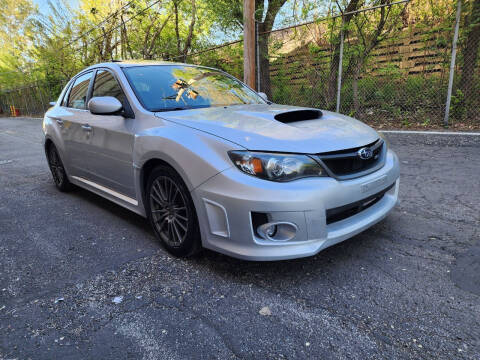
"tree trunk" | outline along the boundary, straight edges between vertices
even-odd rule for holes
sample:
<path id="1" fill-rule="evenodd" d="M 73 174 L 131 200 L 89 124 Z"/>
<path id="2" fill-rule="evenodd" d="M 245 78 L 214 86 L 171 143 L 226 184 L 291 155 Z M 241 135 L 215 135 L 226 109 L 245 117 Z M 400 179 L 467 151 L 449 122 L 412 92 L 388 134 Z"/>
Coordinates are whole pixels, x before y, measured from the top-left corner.
<path id="1" fill-rule="evenodd" d="M 187 55 L 192 43 L 192 42 L 196 20 L 196 5 L 195 0 L 191 0 L 192 7 L 191 16 L 191 21 L 189 25 L 188 35 L 187 36 L 182 53 L 183 57 L 183 62 L 187 62 Z"/>
<path id="2" fill-rule="evenodd" d="M 258 24 L 258 46 L 260 62 L 259 66 L 257 65 L 260 72 L 260 82 L 258 91 L 265 92 L 268 98 L 272 99 L 272 94 L 270 78 L 270 70 L 269 55 L 268 42 L 274 23 L 276 17 L 281 8 L 287 0 L 268 0 L 267 10 L 265 15 L 265 19 L 261 23 L 259 18 L 263 12 L 264 8 L 264 1 L 260 0 L 255 0 L 256 16 Z"/>
<path id="3" fill-rule="evenodd" d="M 134 59 L 133 54 L 129 41 L 128 37 L 127 28 L 122 14 L 121 17 L 122 25 L 123 30 L 124 38 L 126 46 L 126 52 L 127 50 L 130 57 L 130 59 Z"/>
<path id="4" fill-rule="evenodd" d="M 474 84 L 474 78 L 480 43 L 480 0 L 474 0 L 472 7 L 472 11 L 466 25 L 468 33 L 465 47 L 463 51 L 464 55 L 464 63 L 462 68 L 461 87 L 465 96 L 471 95 L 472 88 Z"/>
<path id="5" fill-rule="evenodd" d="M 259 63 L 260 61 L 259 67 L 256 71 L 260 71 L 260 82 L 259 87 L 257 90 L 266 94 L 269 99 L 272 99 L 272 94 L 270 78 L 270 72 L 269 53 L 268 44 L 269 34 L 265 34 L 261 35 L 259 34 L 258 39 Z M 264 27 L 264 23 L 260 23 L 258 27 L 259 33 L 263 32 Z"/>
<path id="6" fill-rule="evenodd" d="M 179 28 L 178 9 L 178 5 L 177 1 L 174 1 L 174 6 L 175 24 L 176 43 L 177 45 L 177 54 L 179 55 L 181 54 L 180 39 Z"/>
<path id="7" fill-rule="evenodd" d="M 333 55 L 330 64 L 329 74 L 326 88 L 327 92 L 327 107 L 334 105 L 336 101 L 337 83 L 339 63 L 340 57 L 340 32 L 338 38 L 333 45 Z M 359 9 L 363 4 L 365 2 L 362 0 L 351 0 L 347 6 L 344 10 L 344 14 L 345 13 L 351 12 Z M 344 28 L 347 28 L 347 26 L 350 22 L 354 15 L 355 14 L 351 14 L 344 17 Z M 346 39 L 348 34 L 348 30 L 344 30 L 344 38 Z"/>

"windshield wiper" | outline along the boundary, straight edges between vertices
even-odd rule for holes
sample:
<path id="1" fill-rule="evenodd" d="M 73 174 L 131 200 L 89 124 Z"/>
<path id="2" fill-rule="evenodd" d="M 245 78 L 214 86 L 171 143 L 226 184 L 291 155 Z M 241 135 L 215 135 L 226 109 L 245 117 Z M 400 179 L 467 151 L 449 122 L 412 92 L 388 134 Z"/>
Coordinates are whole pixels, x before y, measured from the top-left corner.
<path id="1" fill-rule="evenodd" d="M 154 112 L 159 112 L 176 111 L 192 109 L 192 107 L 175 107 L 173 108 L 166 108 L 151 110 Z"/>
<path id="2" fill-rule="evenodd" d="M 176 100 L 177 96 L 177 94 L 175 94 L 165 97 L 163 97 L 162 100 Z"/>
<path id="3" fill-rule="evenodd" d="M 186 110 L 202 108 L 207 108 L 213 106 L 211 105 L 198 105 L 194 106 L 178 107 L 165 108 L 162 108 L 151 110 L 148 111 L 157 112 L 162 112 L 173 111 Z"/>

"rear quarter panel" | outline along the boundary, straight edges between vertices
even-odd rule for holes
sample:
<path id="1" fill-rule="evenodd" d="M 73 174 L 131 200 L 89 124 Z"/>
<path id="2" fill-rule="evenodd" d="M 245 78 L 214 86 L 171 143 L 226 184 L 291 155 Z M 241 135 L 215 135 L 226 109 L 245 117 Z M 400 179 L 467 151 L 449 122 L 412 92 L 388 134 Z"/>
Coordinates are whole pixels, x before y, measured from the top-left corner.
<path id="1" fill-rule="evenodd" d="M 64 133 L 67 129 L 63 129 L 59 127 L 54 118 L 60 118 L 63 114 L 64 110 L 59 107 L 53 107 L 46 112 L 43 121 L 42 128 L 44 135 L 44 144 L 45 146 L 48 140 L 52 141 L 57 149 L 62 160 L 64 164 L 63 164 L 68 174 L 69 167 L 65 145 Z"/>

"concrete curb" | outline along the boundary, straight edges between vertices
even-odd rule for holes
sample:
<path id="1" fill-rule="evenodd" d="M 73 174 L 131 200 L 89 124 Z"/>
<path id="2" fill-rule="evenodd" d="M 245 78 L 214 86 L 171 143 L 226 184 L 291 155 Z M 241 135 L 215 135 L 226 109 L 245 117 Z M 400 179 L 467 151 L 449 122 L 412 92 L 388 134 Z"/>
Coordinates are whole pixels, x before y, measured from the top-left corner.
<path id="1" fill-rule="evenodd" d="M 473 136 L 480 136 L 480 132 L 461 132 L 433 131 L 417 131 L 411 130 L 413 131 L 405 130 L 378 130 L 378 132 L 386 133 L 409 134 L 413 134 L 434 135 L 452 135 Z"/>

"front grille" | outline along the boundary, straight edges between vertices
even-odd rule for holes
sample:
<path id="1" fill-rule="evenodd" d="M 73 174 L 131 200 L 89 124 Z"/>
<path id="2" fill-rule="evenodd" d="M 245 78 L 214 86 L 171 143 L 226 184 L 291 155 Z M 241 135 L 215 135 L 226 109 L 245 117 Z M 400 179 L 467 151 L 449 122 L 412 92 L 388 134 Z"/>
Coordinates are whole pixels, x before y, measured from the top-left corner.
<path id="1" fill-rule="evenodd" d="M 394 185 L 394 183 L 385 189 L 378 193 L 361 200 L 342 206 L 326 210 L 326 221 L 327 225 L 335 222 L 343 220 L 357 214 L 366 209 L 372 206 L 376 203 L 382 199 L 386 192 L 388 192 Z"/>
<path id="2" fill-rule="evenodd" d="M 353 148 L 339 151 L 317 154 L 318 157 L 323 163 L 335 176 L 342 177 L 352 177 L 357 174 L 361 173 L 362 175 L 369 170 L 374 170 L 381 165 L 383 158 L 383 150 L 384 152 L 383 140 L 379 139 L 379 140 L 361 147 Z M 364 148 L 370 149 L 372 152 L 372 157 L 368 159 L 363 159 L 359 156 L 358 151 Z"/>

